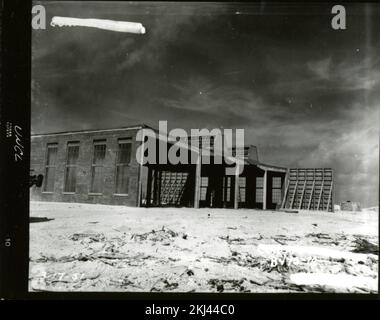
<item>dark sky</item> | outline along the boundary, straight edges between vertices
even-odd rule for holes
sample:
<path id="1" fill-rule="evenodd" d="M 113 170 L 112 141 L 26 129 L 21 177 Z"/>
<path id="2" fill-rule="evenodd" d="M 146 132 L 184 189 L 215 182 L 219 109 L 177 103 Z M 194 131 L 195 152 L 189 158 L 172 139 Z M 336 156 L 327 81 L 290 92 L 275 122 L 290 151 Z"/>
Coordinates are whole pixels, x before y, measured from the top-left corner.
<path id="1" fill-rule="evenodd" d="M 378 205 L 380 73 L 380 5 L 347 5 L 347 29 L 338 31 L 331 29 L 331 4 L 307 5 L 232 4 L 140 3 L 42 2 L 47 11 L 47 30 L 33 30 L 32 61 L 32 133 L 40 133 L 88 129 L 111 128 L 143 123 L 157 128 L 159 120 L 167 120 L 170 128 L 245 128 L 245 142 L 258 145 L 260 161 L 287 167 L 331 167 L 335 170 L 336 202 L 346 200 L 359 201 L 365 206 Z M 106 19 L 141 22 L 146 29 L 146 34 L 139 35 L 79 27 L 52 27 L 48 24 L 53 16 Z"/>

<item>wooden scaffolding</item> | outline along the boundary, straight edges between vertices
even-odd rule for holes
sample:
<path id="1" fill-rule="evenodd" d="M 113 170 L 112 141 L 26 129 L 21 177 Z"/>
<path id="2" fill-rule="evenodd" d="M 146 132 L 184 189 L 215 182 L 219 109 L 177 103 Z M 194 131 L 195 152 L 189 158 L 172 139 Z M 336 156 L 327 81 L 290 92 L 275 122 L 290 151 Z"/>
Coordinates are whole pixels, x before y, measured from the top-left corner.
<path id="1" fill-rule="evenodd" d="M 333 171 L 329 168 L 293 168 L 288 171 L 285 191 L 282 203 L 282 209 L 294 209 L 315 210 L 328 211 L 333 212 Z"/>
<path id="2" fill-rule="evenodd" d="M 147 187 L 146 206 L 185 206 L 192 202 L 191 198 L 193 193 L 192 186 L 193 182 L 191 178 L 191 173 L 184 171 L 177 171 L 154 168 L 156 169 L 149 168 L 148 171 Z"/>

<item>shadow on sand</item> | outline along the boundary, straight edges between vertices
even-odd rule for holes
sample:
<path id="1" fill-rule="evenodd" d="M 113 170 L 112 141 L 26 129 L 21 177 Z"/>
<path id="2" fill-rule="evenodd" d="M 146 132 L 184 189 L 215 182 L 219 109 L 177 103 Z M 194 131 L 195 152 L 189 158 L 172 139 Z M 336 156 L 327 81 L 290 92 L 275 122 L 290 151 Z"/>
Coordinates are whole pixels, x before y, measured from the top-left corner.
<path id="1" fill-rule="evenodd" d="M 46 217 L 30 217 L 29 219 L 30 223 L 45 222 L 50 221 L 55 219 L 52 218 L 50 219 Z"/>

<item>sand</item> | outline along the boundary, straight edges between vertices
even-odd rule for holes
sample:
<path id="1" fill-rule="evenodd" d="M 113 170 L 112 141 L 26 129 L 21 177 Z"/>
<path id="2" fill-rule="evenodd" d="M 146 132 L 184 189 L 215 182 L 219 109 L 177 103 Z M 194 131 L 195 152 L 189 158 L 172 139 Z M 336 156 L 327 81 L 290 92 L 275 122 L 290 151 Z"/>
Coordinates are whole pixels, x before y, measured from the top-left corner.
<path id="1" fill-rule="evenodd" d="M 338 292 L 377 293 L 378 255 L 371 252 L 356 252 L 358 239 L 366 240 L 378 247 L 378 212 L 371 210 L 359 212 L 334 212 L 300 211 L 296 213 L 247 209 L 231 210 L 223 209 L 161 208 L 140 208 L 87 204 L 42 202 L 31 202 L 30 215 L 34 222 L 30 224 L 30 291 L 94 291 L 137 292 L 248 292 L 270 293 L 275 292 Z M 344 285 L 340 279 L 351 279 Z"/>

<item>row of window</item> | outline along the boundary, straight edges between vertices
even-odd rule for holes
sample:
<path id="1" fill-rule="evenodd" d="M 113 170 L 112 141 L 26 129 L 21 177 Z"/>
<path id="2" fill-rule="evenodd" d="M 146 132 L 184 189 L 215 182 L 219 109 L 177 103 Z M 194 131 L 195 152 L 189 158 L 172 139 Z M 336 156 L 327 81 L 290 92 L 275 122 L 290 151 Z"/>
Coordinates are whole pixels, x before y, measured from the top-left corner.
<path id="1" fill-rule="evenodd" d="M 281 196 L 282 192 L 281 181 L 281 177 L 272 177 L 272 203 L 280 204 L 282 200 Z M 263 190 L 264 178 L 262 177 L 256 177 L 256 202 L 258 203 L 262 203 L 263 201 Z"/>
<path id="2" fill-rule="evenodd" d="M 131 138 L 127 139 L 119 139 L 116 161 L 116 175 L 115 194 L 127 194 L 129 181 L 128 176 L 128 168 L 131 158 Z M 106 154 L 106 140 L 93 140 L 93 152 L 91 166 L 91 178 L 90 193 L 99 194 L 103 193 L 104 169 Z M 69 193 L 76 193 L 77 175 L 79 171 L 78 162 L 80 147 L 80 142 L 73 141 L 67 143 L 67 149 L 64 182 L 64 192 Z M 57 161 L 58 143 L 49 143 L 47 146 L 47 151 L 45 168 L 44 191 L 47 192 L 53 192 L 56 172 L 57 168 Z"/>
<path id="3" fill-rule="evenodd" d="M 282 191 L 281 184 L 281 177 L 272 177 L 272 203 L 281 203 L 281 195 Z M 255 199 L 256 203 L 263 203 L 263 177 L 256 177 L 256 195 Z M 238 192 L 239 202 L 246 202 L 246 177 L 239 177 L 239 187 Z M 227 179 L 226 184 L 227 185 L 223 184 L 223 201 L 228 203 L 231 199 L 231 177 L 224 177 Z M 200 192 L 200 200 L 206 200 L 207 191 L 208 185 L 208 177 L 201 177 Z"/>

